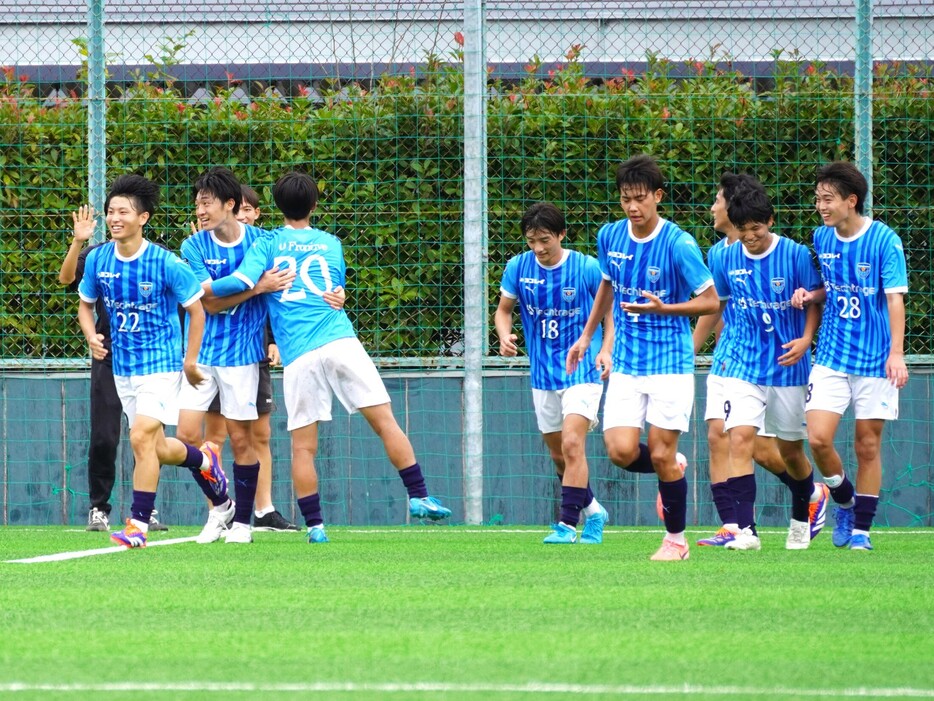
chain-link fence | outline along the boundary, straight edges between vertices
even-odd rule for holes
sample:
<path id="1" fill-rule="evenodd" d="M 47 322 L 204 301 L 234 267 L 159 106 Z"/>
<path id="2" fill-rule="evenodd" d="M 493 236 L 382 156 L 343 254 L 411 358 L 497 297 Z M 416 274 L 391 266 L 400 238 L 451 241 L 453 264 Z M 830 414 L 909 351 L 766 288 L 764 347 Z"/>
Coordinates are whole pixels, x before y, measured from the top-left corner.
<path id="1" fill-rule="evenodd" d="M 100 205 L 104 182 L 124 172 L 140 172 L 163 184 L 163 207 L 152 223 L 152 235 L 176 250 L 191 220 L 192 182 L 207 165 L 228 165 L 268 203 L 263 222 L 274 224 L 268 188 L 285 169 L 302 166 L 318 178 L 323 194 L 316 224 L 343 237 L 353 275 L 350 308 L 364 341 L 382 358 L 438 358 L 463 352 L 464 88 L 464 5 L 450 2 L 267 3 L 241 7 L 210 0 L 199 2 L 93 2 L 4 5 L 0 97 L 0 176 L 2 180 L 2 358 L 63 359 L 85 355 L 73 322 L 74 302 L 55 282 L 69 236 L 69 210 L 90 199 Z M 870 4 L 838 1 L 525 2 L 485 2 L 487 196 L 490 302 L 504 262 L 523 247 L 516 224 L 524 206 L 549 198 L 567 211 L 574 244 L 592 251 L 597 226 L 618 214 L 612 184 L 613 166 L 636 151 L 656 154 L 669 180 L 663 211 L 706 244 L 714 238 L 707 212 L 722 170 L 752 170 L 767 184 L 778 208 L 777 230 L 804 241 L 818 221 L 811 206 L 813 170 L 828 159 L 857 159 L 854 88 L 860 36 L 857 12 Z M 871 157 L 875 212 L 903 235 L 910 260 L 909 347 L 912 354 L 931 354 L 931 117 L 929 90 L 934 22 L 933 6 L 913 0 L 876 1 L 870 35 L 873 61 L 871 136 L 864 145 Z M 89 99 L 88 68 L 103 62 L 103 100 Z M 99 103 L 101 121 L 87 119 Z"/>

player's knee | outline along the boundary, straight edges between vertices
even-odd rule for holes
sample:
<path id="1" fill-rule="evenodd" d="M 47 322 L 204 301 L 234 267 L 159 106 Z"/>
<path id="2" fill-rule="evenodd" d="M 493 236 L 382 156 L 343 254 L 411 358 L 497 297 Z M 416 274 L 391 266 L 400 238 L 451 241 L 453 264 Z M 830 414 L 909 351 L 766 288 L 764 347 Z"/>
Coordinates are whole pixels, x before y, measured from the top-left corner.
<path id="1" fill-rule="evenodd" d="M 814 431 L 808 430 L 808 444 L 813 454 L 821 456 L 831 454 L 834 450 L 833 439 L 833 435 L 822 431 Z"/>
<path id="2" fill-rule="evenodd" d="M 584 454 L 584 441 L 582 437 L 565 432 L 562 437 L 561 450 L 565 459 L 573 459 L 578 458 Z"/>
<path id="3" fill-rule="evenodd" d="M 618 444 L 609 444 L 607 448 L 608 459 L 615 465 L 619 467 L 624 468 L 633 463 L 638 457 L 638 447 L 634 450 L 626 446 Z"/>
<path id="4" fill-rule="evenodd" d="M 875 460 L 878 456 L 880 451 L 880 440 L 875 436 L 857 436 L 854 442 L 854 449 L 858 462 L 861 464 Z"/>

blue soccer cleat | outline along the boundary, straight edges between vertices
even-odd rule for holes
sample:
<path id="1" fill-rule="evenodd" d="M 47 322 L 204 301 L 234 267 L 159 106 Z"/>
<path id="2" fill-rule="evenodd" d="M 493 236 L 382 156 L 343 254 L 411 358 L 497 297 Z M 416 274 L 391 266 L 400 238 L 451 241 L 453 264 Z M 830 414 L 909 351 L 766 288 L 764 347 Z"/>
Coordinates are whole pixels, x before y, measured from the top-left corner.
<path id="1" fill-rule="evenodd" d="M 227 499 L 228 480 L 221 466 L 220 458 L 221 454 L 220 448 L 213 442 L 207 441 L 200 447 L 200 451 L 208 458 L 209 464 L 207 468 L 201 468 L 201 476 L 210 483 L 213 491 L 217 497 Z"/>
<path id="2" fill-rule="evenodd" d="M 736 538 L 736 532 L 722 526 L 713 536 L 698 540 L 697 543 L 698 546 L 705 546 L 724 547 Z"/>
<path id="3" fill-rule="evenodd" d="M 316 525 L 318 526 L 309 527 L 307 531 L 307 541 L 311 544 L 329 543 L 330 542 L 325 532 L 323 525 Z"/>
<path id="4" fill-rule="evenodd" d="M 421 519 L 427 518 L 434 521 L 442 520 L 451 516 L 451 510 L 443 506 L 437 498 L 430 496 L 420 498 L 409 498 L 409 509 L 411 517 Z"/>
<path id="5" fill-rule="evenodd" d="M 855 511 L 853 507 L 847 508 L 836 506 L 834 510 L 835 525 L 832 534 L 832 539 L 833 545 L 839 548 L 846 547 L 851 541 L 855 518 Z"/>
<path id="6" fill-rule="evenodd" d="M 552 525 L 552 533 L 544 538 L 543 543 L 548 544 L 572 544 L 576 542 L 577 538 L 576 529 L 569 526 L 561 522 Z"/>
<path id="7" fill-rule="evenodd" d="M 809 503 L 809 519 L 810 539 L 813 540 L 820 532 L 825 524 L 827 506 L 829 502 L 829 489 L 825 483 L 816 483 L 815 487 L 819 490 L 819 496 L 817 501 Z"/>
<path id="8" fill-rule="evenodd" d="M 600 544 L 603 540 L 604 527 L 609 518 L 607 510 L 601 504 L 599 512 L 588 516 L 585 521 L 580 538 L 581 544 Z"/>
<path id="9" fill-rule="evenodd" d="M 869 551 L 873 550 L 869 535 L 865 534 L 853 534 L 849 540 L 849 550 L 865 550 Z"/>
<path id="10" fill-rule="evenodd" d="M 133 523 L 131 519 L 127 519 L 125 529 L 110 534 L 111 540 L 115 543 L 123 546 L 127 548 L 141 548 L 146 547 L 147 539 L 147 535 Z"/>

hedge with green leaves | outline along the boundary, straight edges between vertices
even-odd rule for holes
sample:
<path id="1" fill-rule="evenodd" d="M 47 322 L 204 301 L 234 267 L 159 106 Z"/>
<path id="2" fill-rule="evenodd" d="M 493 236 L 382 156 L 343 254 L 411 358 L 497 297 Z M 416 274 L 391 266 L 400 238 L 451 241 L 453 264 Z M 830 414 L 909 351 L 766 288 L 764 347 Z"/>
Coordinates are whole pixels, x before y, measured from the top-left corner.
<path id="1" fill-rule="evenodd" d="M 206 105 L 191 105 L 173 82 L 158 84 L 142 80 L 108 101 L 108 176 L 137 171 L 163 184 L 163 202 L 149 234 L 176 250 L 190 226 L 193 180 L 208 165 L 228 165 L 263 197 L 266 225 L 275 224 L 269 187 L 283 171 L 298 166 L 314 174 L 323 192 L 315 223 L 343 238 L 350 268 L 348 308 L 365 343 L 376 356 L 427 357 L 457 353 L 462 323 L 463 97 L 461 64 L 431 58 L 422 75 L 384 76 L 370 91 L 356 85 L 325 91 L 323 104 L 301 94 L 291 99 L 257 98 L 247 106 L 231 99 L 231 86 L 221 87 Z M 712 63 L 694 63 L 695 77 L 674 79 L 667 61 L 651 57 L 645 74 L 623 73 L 597 82 L 587 78 L 573 48 L 566 63 L 547 75 L 533 61 L 527 78 L 515 84 L 492 83 L 488 109 L 490 305 L 495 304 L 502 267 L 525 244 L 516 225 L 525 207 L 538 200 L 551 200 L 567 211 L 570 244 L 592 253 L 599 224 L 621 216 L 613 185 L 615 165 L 636 152 L 656 155 L 669 181 L 663 212 L 708 245 L 715 239 L 708 210 L 723 170 L 752 171 L 767 185 L 777 209 L 776 230 L 805 242 L 818 219 L 812 205 L 814 169 L 828 160 L 854 157 L 853 80 L 821 66 L 777 61 L 767 85 Z M 86 200 L 87 112 L 78 95 L 49 106 L 33 96 L 33 87 L 7 76 L 0 86 L 0 222 L 4 235 L 0 267 L 0 355 L 5 358 L 67 358 L 85 355 L 75 319 L 76 300 L 57 284 L 57 270 L 70 240 L 70 211 Z M 934 104 L 928 94 L 928 76 L 916 67 L 893 66 L 878 69 L 874 89 L 874 213 L 901 233 L 908 253 L 912 293 L 908 296 L 910 352 L 931 354 L 931 249 Z"/>

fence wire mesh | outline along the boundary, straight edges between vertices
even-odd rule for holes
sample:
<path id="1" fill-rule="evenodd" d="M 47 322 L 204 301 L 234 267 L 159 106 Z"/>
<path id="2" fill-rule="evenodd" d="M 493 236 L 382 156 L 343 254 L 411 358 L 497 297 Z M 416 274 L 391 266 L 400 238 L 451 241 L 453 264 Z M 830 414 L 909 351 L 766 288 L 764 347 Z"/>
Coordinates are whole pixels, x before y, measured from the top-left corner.
<path id="1" fill-rule="evenodd" d="M 284 170 L 301 166 L 314 174 L 323 190 L 316 224 L 343 237 L 353 274 L 350 310 L 366 343 L 383 358 L 434 358 L 461 354 L 463 347 L 463 6 L 453 2 L 307 2 L 233 6 L 215 0 L 184 2 L 102 2 L 106 80 L 106 173 L 109 180 L 124 172 L 141 172 L 163 185 L 163 204 L 151 227 L 153 235 L 175 250 L 188 231 L 194 178 L 209 165 L 227 165 L 263 196 L 265 224 L 275 224 L 268 189 Z M 506 260 L 523 246 L 516 222 L 527 204 L 547 198 L 566 210 L 574 243 L 592 251 L 598 224 L 617 216 L 612 167 L 636 151 L 655 153 L 669 178 L 664 212 L 706 244 L 714 240 L 707 212 L 723 169 L 753 171 L 767 184 L 778 208 L 777 230 L 805 241 L 818 221 L 811 206 L 813 170 L 827 159 L 855 158 L 854 79 L 858 3 L 843 0 L 565 3 L 528 0 L 484 3 L 488 70 L 489 278 L 495 284 Z M 88 68 L 95 3 L 49 2 L 26 5 L 4 0 L 0 52 L 0 177 L 2 181 L 2 358 L 60 359 L 85 355 L 73 323 L 74 299 L 56 284 L 56 271 L 69 239 L 69 211 L 89 199 Z M 872 143 L 875 213 L 904 237 L 911 273 L 907 343 L 912 354 L 931 354 L 931 140 L 930 56 L 934 54 L 934 7 L 919 0 L 878 0 L 873 7 Z"/>

